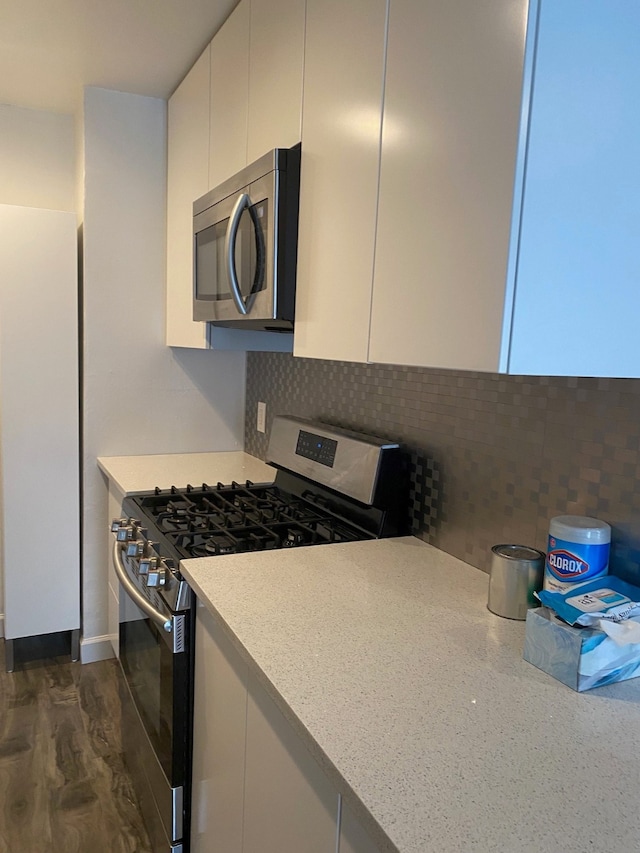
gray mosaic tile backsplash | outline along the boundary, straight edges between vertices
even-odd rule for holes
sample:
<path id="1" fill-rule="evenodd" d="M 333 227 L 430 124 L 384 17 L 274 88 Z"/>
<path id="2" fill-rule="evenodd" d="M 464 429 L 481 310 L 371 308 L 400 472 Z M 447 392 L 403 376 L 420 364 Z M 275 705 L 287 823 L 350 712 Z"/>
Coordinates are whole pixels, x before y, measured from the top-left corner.
<path id="1" fill-rule="evenodd" d="M 546 551 L 549 518 L 560 514 L 592 515 L 612 525 L 612 570 L 632 580 L 640 579 L 640 380 L 573 378 L 523 377 L 293 358 L 282 353 L 250 353 L 248 357 L 245 444 L 247 451 L 264 459 L 268 437 L 256 431 L 256 410 L 259 399 L 267 403 L 267 436 L 274 413 L 291 414 L 379 435 L 401 442 L 411 454 L 411 515 L 415 535 L 481 569 L 488 570 L 490 547 L 499 543 L 526 544 Z"/>

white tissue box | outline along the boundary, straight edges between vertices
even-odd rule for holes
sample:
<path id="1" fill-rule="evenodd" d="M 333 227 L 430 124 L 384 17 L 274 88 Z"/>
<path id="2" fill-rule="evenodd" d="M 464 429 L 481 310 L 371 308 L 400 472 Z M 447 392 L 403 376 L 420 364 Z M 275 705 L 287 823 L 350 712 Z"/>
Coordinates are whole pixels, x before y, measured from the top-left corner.
<path id="1" fill-rule="evenodd" d="M 527 661 L 578 692 L 640 676 L 640 642 L 620 647 L 603 632 L 597 629 L 572 627 L 561 621 L 547 606 L 527 611 L 523 657 Z"/>

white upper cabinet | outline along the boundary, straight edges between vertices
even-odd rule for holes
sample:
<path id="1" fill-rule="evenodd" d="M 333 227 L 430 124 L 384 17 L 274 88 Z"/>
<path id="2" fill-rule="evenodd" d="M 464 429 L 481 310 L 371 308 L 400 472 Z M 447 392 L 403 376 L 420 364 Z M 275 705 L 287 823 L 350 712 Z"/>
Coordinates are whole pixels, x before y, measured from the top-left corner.
<path id="1" fill-rule="evenodd" d="M 242 0 L 211 42 L 211 105 L 209 185 L 212 189 L 273 148 L 293 146 L 300 141 L 305 12 L 305 0 Z"/>
<path id="2" fill-rule="evenodd" d="M 193 243 L 193 201 L 208 191 L 209 185 L 209 98 L 210 50 L 208 46 L 189 73 L 169 100 L 168 106 L 167 183 L 167 292 L 166 341 L 169 346 L 207 348 L 207 324 L 194 322 L 192 317 Z"/>
<path id="3" fill-rule="evenodd" d="M 640 219 L 640 170 L 637 165 L 640 118 L 636 105 L 640 86 L 640 62 L 635 35 L 640 30 L 640 6 L 632 1 L 582 3 L 578 0 L 453 2 L 391 0 L 369 361 L 540 375 L 640 376 L 640 359 L 635 348 L 635 318 L 640 308 L 638 240 L 629 228 Z"/>
<path id="4" fill-rule="evenodd" d="M 640 171 L 638 152 L 640 145 L 640 53 L 638 49 L 640 6 L 635 0 L 593 0 L 586 5 L 578 0 L 545 0 L 541 4 L 518 265 L 512 339 L 508 363 L 509 372 L 551 375 L 640 377 L 637 320 L 640 310 Z"/>
<path id="5" fill-rule="evenodd" d="M 249 86 L 247 163 L 253 162 L 271 149 L 292 147 L 301 140 L 301 123 L 305 12 L 305 0 L 251 0 L 250 23 Z"/>
<path id="6" fill-rule="evenodd" d="M 167 285 L 167 344 L 171 346 L 236 350 L 292 351 L 292 335 L 224 328 L 193 321 L 193 202 L 272 148 L 293 146 L 300 141 L 305 5 L 304 0 L 242 0 L 170 99 L 168 113 Z"/>
<path id="7" fill-rule="evenodd" d="M 247 165 L 248 92 L 249 88 L 250 0 L 241 0 L 214 38 L 211 44 L 211 70 L 209 188 L 214 188 Z"/>
<path id="8" fill-rule="evenodd" d="M 516 159 L 520 119 L 527 11 L 527 0 L 486 0 L 480 4 L 466 0 L 391 0 L 389 27 L 369 361 L 491 371 L 498 368 L 501 341 Z"/>
<path id="9" fill-rule="evenodd" d="M 302 162 L 294 355 L 367 362 L 376 219 L 387 0 L 353 0 L 347 4 L 336 0 L 307 0 L 302 138 Z"/>
<path id="10" fill-rule="evenodd" d="M 308 0 L 303 115 L 303 146 L 297 313 L 294 352 L 300 356 L 537 375 L 640 376 L 640 360 L 635 351 L 635 318 L 640 308 L 638 241 L 633 227 L 640 217 L 640 171 L 638 167 L 640 58 L 633 35 L 640 30 L 640 6 L 630 0 L 582 2 L 578 0 L 389 0 L 385 49 L 384 2 L 340 4 L 325 0 Z"/>
<path id="11" fill-rule="evenodd" d="M 632 0 L 459 0 L 306 0 L 288 0 L 242 0 L 169 102 L 167 343 L 178 346 L 269 349 L 270 345 L 252 343 L 246 331 L 210 329 L 191 320 L 192 278 L 191 202 L 272 148 L 292 146 L 302 137 L 301 201 L 294 352 L 297 356 L 542 375 L 640 376 L 640 361 L 635 352 L 635 316 L 640 306 L 638 241 L 632 226 L 640 219 L 640 173 L 636 155 L 640 133 L 640 60 L 633 35 L 640 30 L 640 5 Z"/>

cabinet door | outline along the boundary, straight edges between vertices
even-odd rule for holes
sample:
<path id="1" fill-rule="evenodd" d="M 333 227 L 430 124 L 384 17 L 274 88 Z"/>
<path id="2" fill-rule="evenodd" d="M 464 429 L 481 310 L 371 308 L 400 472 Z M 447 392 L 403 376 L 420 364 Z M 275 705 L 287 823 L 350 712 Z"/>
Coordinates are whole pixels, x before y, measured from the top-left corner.
<path id="1" fill-rule="evenodd" d="M 336 0 L 307 0 L 302 138 L 302 166 L 294 355 L 365 362 L 367 358 L 377 199 L 387 0 L 353 0 L 347 4 Z"/>
<path id="2" fill-rule="evenodd" d="M 254 678 L 250 677 L 247 710 L 247 728 L 244 825 L 244 853 L 282 853 L 286 851 L 303 851 L 307 853 L 335 853 L 337 825 L 338 795 L 322 771 L 273 702 Z"/>
<path id="3" fill-rule="evenodd" d="M 108 603 L 107 607 L 108 629 L 108 637 L 115 656 L 119 658 L 120 597 L 121 589 L 119 580 L 116 574 L 113 562 L 112 552 L 114 540 L 110 530 L 112 520 L 122 516 L 122 503 L 125 495 L 114 481 L 110 479 L 108 498 L 108 514 L 104 524 L 103 537 L 107 565 L 108 589 Z"/>
<path id="4" fill-rule="evenodd" d="M 169 346 L 207 348 L 206 325 L 192 320 L 193 281 L 193 201 L 208 191 L 209 153 L 209 96 L 210 50 L 208 46 L 168 102 L 167 197 L 167 295 L 166 341 Z"/>
<path id="5" fill-rule="evenodd" d="M 196 631 L 192 812 L 191 847 L 193 853 L 242 853 L 243 800 L 247 690 L 247 669 L 211 615 L 203 606 L 197 608 Z"/>
<path id="6" fill-rule="evenodd" d="M 369 361 L 462 369 L 497 370 L 500 354 L 515 167 L 520 117 L 528 0 L 391 0 L 390 10 L 375 267 Z"/>
<path id="7" fill-rule="evenodd" d="M 338 853 L 379 853 L 379 849 L 373 842 L 353 813 L 349 806 L 342 799 L 340 814 L 340 829 Z"/>
<path id="8" fill-rule="evenodd" d="M 247 122 L 248 108 L 250 0 L 242 0 L 235 9 L 211 42 L 211 88 L 209 188 L 214 188 L 242 169 L 247 163 Z"/>
<path id="9" fill-rule="evenodd" d="M 637 37 L 640 30 L 640 5 L 632 0 L 594 0 L 586 6 L 578 0 L 543 0 L 541 5 L 531 117 L 509 372 L 548 375 L 640 377 L 640 362 L 637 346 L 640 293 L 638 283 L 640 268 L 637 228 L 640 217 L 640 169 L 638 165 L 640 66 Z"/>
<path id="10" fill-rule="evenodd" d="M 75 213 L 0 205 L 0 460 L 0 475 L 2 551 L 0 557 L 4 578 L 5 637 L 12 639 L 80 628 L 80 546 L 78 524 L 80 487 L 78 405 L 77 259 L 77 226 Z M 55 497 L 39 502 L 36 535 L 33 530 L 33 482 L 36 472 Z"/>
<path id="11" fill-rule="evenodd" d="M 303 71 L 305 9 L 305 0 L 251 0 L 251 19 L 250 23 L 251 45 L 249 71 L 249 100 L 247 162 L 251 163 L 270 150 L 277 147 L 291 147 L 301 140 L 302 83 Z"/>

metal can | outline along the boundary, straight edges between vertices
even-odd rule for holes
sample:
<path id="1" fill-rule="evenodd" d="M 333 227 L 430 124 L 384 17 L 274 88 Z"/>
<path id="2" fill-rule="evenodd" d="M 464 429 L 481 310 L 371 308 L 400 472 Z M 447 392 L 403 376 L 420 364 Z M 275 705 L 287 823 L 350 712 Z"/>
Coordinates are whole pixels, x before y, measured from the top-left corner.
<path id="1" fill-rule="evenodd" d="M 506 544 L 492 546 L 492 555 L 489 584 L 488 609 L 499 616 L 524 621 L 528 608 L 540 605 L 533 593 L 542 589 L 543 573 L 545 554 L 529 546 Z"/>

